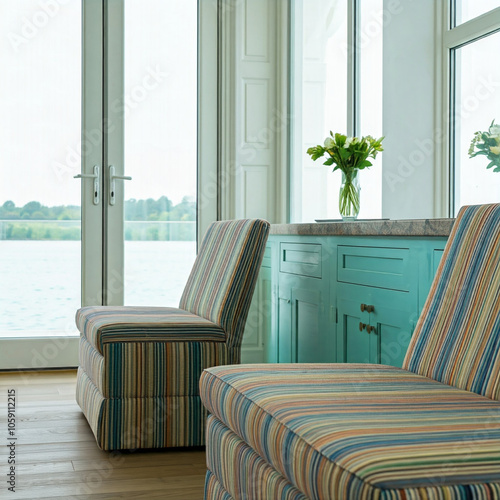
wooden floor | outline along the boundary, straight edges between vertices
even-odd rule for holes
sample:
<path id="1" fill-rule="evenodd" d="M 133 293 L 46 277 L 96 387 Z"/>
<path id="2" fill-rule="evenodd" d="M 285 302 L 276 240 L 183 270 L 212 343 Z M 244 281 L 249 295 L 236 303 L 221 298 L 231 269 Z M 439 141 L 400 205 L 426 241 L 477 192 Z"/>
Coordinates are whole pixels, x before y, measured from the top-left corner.
<path id="1" fill-rule="evenodd" d="M 201 450 L 172 450 L 125 452 L 104 452 L 98 449 L 93 435 L 75 400 L 76 371 L 56 371 L 50 372 L 0 373 L 0 498 L 25 499 L 63 499 L 67 500 L 100 499 L 202 499 L 205 471 L 205 453 Z M 17 440 L 16 453 L 16 493 L 8 491 L 7 475 L 8 466 L 7 389 L 16 389 Z"/>

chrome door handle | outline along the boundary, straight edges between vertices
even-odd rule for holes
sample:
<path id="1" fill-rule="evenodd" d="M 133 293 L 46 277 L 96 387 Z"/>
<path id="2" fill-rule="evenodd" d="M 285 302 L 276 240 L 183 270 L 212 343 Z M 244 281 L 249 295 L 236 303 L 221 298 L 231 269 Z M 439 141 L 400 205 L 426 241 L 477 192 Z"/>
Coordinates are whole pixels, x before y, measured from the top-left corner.
<path id="1" fill-rule="evenodd" d="M 115 168 L 112 164 L 109 167 L 109 204 L 113 206 L 115 205 L 116 195 L 116 187 L 115 180 L 132 180 L 132 177 L 128 176 L 119 176 L 115 175 Z"/>
<path id="2" fill-rule="evenodd" d="M 99 205 L 100 193 L 99 170 L 99 166 L 94 164 L 93 170 L 94 174 L 79 174 L 74 176 L 75 179 L 94 179 L 93 186 L 93 205 Z"/>

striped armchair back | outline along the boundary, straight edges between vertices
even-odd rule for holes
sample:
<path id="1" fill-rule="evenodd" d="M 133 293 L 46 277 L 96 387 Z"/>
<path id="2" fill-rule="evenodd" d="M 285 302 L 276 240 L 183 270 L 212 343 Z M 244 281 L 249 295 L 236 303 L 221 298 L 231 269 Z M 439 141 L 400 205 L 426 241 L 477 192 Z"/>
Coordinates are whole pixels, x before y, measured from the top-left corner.
<path id="1" fill-rule="evenodd" d="M 500 400 L 500 204 L 472 206 L 462 208 L 454 225 L 435 278 L 402 366 L 411 371 L 450 385 L 473 392 L 496 400 Z"/>
<path id="2" fill-rule="evenodd" d="M 260 268 L 271 224 L 264 220 L 254 219 L 216 222 L 210 225 L 204 237 L 195 262 L 179 304 L 180 308 L 205 318 L 222 327 L 226 333 L 229 347 L 239 348 L 250 304 Z"/>

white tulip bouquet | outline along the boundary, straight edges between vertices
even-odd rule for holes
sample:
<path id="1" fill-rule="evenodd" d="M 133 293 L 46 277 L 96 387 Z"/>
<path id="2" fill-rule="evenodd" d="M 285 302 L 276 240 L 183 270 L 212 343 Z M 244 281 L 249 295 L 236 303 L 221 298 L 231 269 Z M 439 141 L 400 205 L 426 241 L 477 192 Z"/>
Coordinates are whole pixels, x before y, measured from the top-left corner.
<path id="1" fill-rule="evenodd" d="M 491 168 L 496 167 L 492 170 L 495 172 L 500 172 L 500 125 L 495 124 L 493 120 L 487 132 L 476 132 L 471 142 L 469 150 L 469 157 L 472 158 L 481 155 L 485 155 L 490 162 L 487 166 L 487 168 Z"/>
<path id="2" fill-rule="evenodd" d="M 343 182 L 339 196 L 339 208 L 340 212 L 343 217 L 356 217 L 360 209 L 359 191 L 354 184 L 358 171 L 366 168 L 372 166 L 370 158 L 375 159 L 378 152 L 384 151 L 381 144 L 384 137 L 375 140 L 372 136 L 360 137 L 350 137 L 338 133 L 334 134 L 330 132 L 331 137 L 327 137 L 324 142 L 324 146 L 319 145 L 308 149 L 307 152 L 314 161 L 323 156 L 328 155 L 324 165 L 335 165 L 332 171 L 341 170 L 343 177 Z"/>

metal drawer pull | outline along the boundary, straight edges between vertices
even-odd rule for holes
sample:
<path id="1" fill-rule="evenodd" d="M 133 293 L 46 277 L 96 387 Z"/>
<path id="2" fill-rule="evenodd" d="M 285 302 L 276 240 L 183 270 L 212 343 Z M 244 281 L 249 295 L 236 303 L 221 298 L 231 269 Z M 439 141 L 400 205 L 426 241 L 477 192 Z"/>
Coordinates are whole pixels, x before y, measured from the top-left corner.
<path id="1" fill-rule="evenodd" d="M 362 303 L 361 306 L 361 312 L 365 312 L 365 311 L 369 313 L 374 312 L 374 306 L 372 305 L 367 305 Z"/>
<path id="2" fill-rule="evenodd" d="M 368 325 L 367 325 L 366 329 L 368 334 L 372 333 L 370 332 L 374 332 L 376 331 L 376 327 Z"/>
<path id="3" fill-rule="evenodd" d="M 367 327 L 367 325 L 361 322 L 359 324 L 359 330 L 362 331 Z"/>

